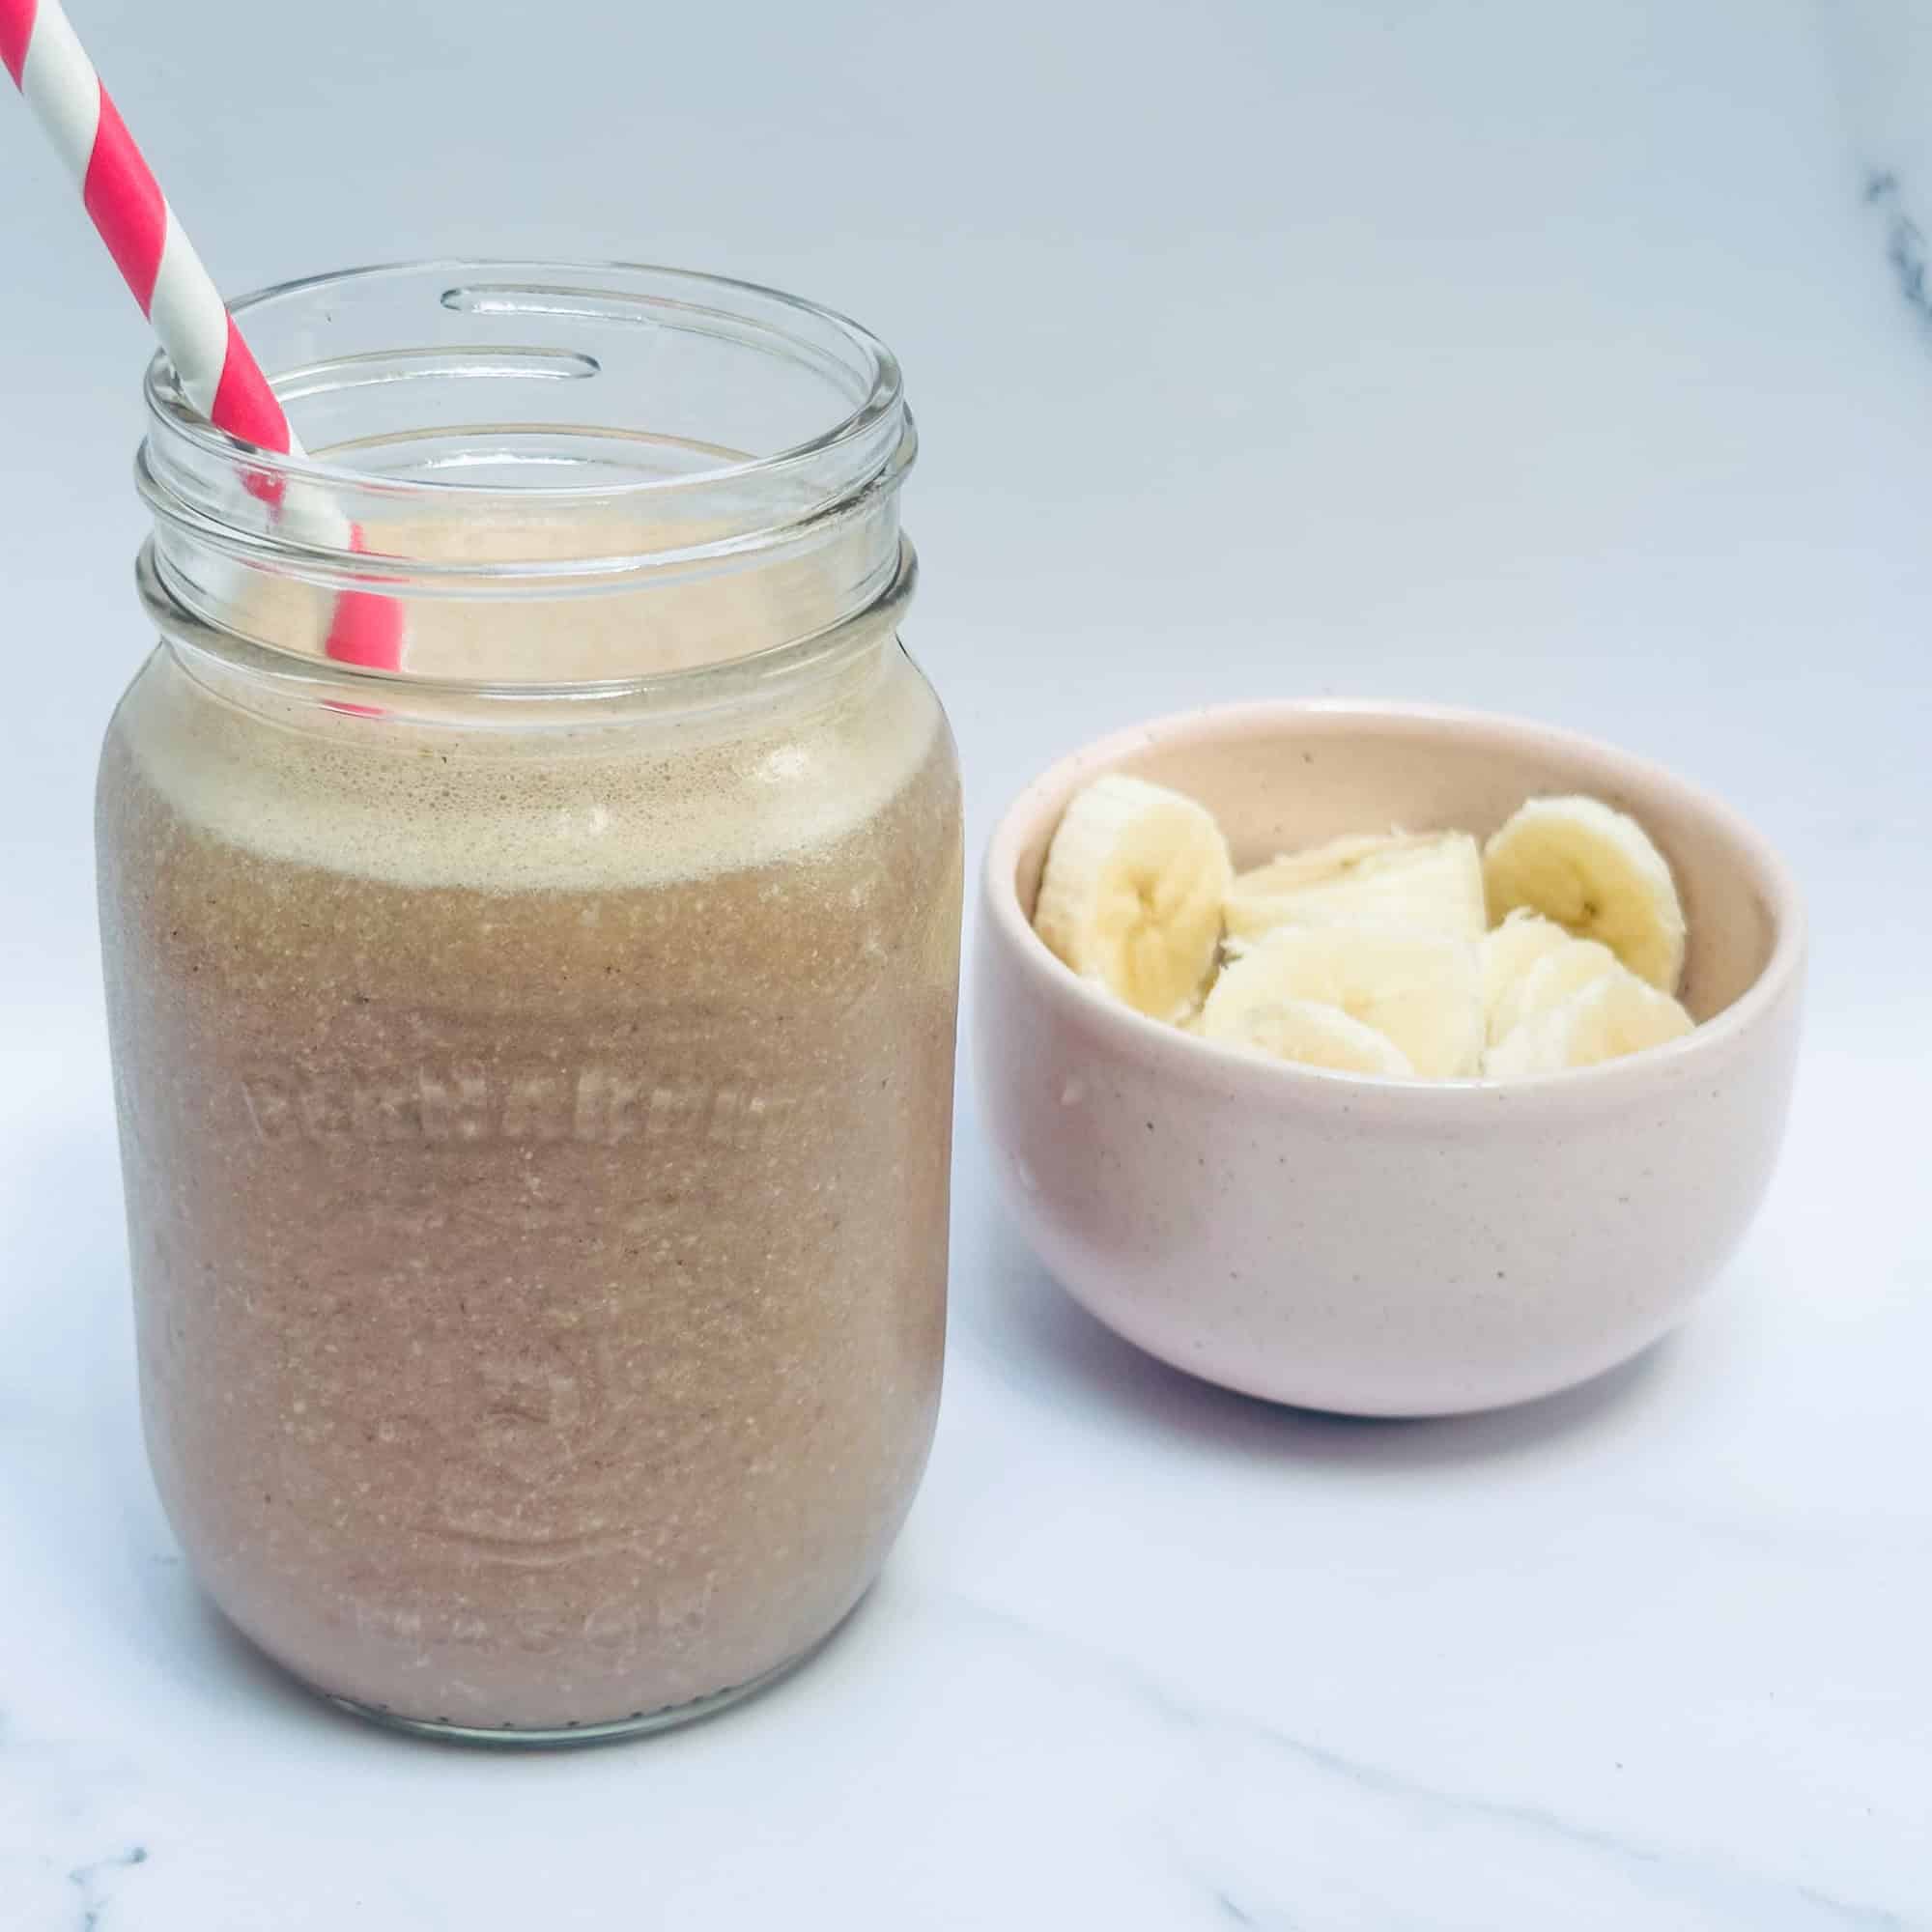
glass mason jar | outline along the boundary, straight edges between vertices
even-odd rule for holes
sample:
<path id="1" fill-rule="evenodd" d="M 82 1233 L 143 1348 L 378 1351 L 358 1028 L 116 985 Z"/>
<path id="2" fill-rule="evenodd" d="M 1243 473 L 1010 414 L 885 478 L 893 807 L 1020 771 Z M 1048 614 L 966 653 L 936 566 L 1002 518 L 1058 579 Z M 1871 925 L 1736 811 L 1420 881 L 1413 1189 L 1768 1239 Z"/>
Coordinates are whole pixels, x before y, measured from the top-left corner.
<path id="1" fill-rule="evenodd" d="M 940 1379 L 962 854 L 956 761 L 941 710 L 895 638 L 915 574 L 897 515 L 915 436 L 891 354 L 842 318 L 765 290 L 653 269 L 445 263 L 334 275 L 252 298 L 238 312 L 317 465 L 242 446 L 193 417 L 164 361 L 152 369 L 139 482 L 156 518 L 139 582 L 160 640 L 109 727 L 98 797 L 100 902 L 148 1445 L 164 1504 L 204 1587 L 244 1634 L 307 1684 L 370 1715 L 438 1732 L 546 1741 L 655 1727 L 745 1693 L 812 1651 L 868 1588 L 907 1509 L 930 1444 Z M 405 643 L 397 669 L 334 661 L 327 643 L 344 597 L 391 599 Z"/>

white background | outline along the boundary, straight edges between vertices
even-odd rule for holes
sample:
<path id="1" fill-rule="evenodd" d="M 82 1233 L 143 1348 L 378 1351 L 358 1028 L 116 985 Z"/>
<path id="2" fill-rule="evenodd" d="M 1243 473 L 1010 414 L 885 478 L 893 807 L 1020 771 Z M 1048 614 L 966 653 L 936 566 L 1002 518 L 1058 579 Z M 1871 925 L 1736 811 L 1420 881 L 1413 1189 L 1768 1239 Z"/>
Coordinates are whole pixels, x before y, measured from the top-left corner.
<path id="1" fill-rule="evenodd" d="M 1379 694 L 1503 708 L 1600 732 L 1723 791 L 1780 842 L 1807 885 L 1817 932 L 1807 1049 L 1786 1165 L 1748 1247 L 1683 1335 L 1601 1384 L 1519 1413 L 1377 1427 L 1267 1409 L 1147 1364 L 1065 1305 L 1004 1227 L 962 1094 L 949 1398 L 927 1488 L 871 1607 L 814 1669 L 741 1714 L 661 1743 L 522 1762 L 393 1742 L 329 1716 L 250 1659 L 196 1604 L 153 1500 L 139 1451 L 93 923 L 89 790 L 99 729 L 147 645 L 130 585 L 142 326 L 18 105 L 0 99 L 0 798 L 7 847 L 0 986 L 0 1926 L 141 1932 L 476 1926 L 1799 1928 L 1932 1926 L 1931 1238 L 1925 1232 L 1932 732 L 1932 320 L 1912 213 L 1932 208 L 1932 16 L 1917 0 L 1577 0 L 708 4 L 73 0 L 72 13 L 205 255 L 229 290 L 359 261 L 453 252 L 625 255 L 773 281 L 858 315 L 901 352 L 924 443 L 906 509 L 926 570 L 909 637 L 956 722 L 976 848 L 1005 798 L 1071 744 L 1145 715 L 1248 695 Z"/>

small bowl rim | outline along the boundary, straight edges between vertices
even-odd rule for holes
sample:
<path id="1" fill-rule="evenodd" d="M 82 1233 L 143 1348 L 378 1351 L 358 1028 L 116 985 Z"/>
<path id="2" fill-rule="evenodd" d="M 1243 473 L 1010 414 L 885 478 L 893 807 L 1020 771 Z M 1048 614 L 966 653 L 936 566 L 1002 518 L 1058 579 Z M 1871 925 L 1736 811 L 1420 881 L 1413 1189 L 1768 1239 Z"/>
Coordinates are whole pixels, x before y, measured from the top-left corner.
<path id="1" fill-rule="evenodd" d="M 1000 937 L 1048 998 L 1185 1079 L 1236 1086 L 1263 1103 L 1295 1098 L 1374 1105 L 1418 1118 L 1458 1118 L 1522 1099 L 1591 1104 L 1636 1097 L 1656 1074 L 1690 1068 L 1751 1028 L 1783 999 L 1804 969 L 1807 918 L 1796 877 L 1772 843 L 1727 802 L 1665 765 L 1581 732 L 1511 714 L 1426 702 L 1325 697 L 1237 701 L 1170 713 L 1107 734 L 1062 756 L 1023 788 L 1000 816 L 987 842 L 981 874 L 983 896 Z M 1043 944 L 1020 906 L 1015 880 L 1020 850 L 1046 811 L 1061 810 L 1083 777 L 1119 768 L 1131 754 L 1167 745 L 1257 735 L 1313 721 L 1403 724 L 1487 736 L 1601 763 L 1630 777 L 1626 789 L 1669 795 L 1680 810 L 1702 818 L 1746 858 L 1762 886 L 1776 930 L 1771 955 L 1749 986 L 1724 1009 L 1674 1041 L 1598 1065 L 1506 1081 L 1408 1079 L 1311 1067 L 1241 1052 L 1138 1013 L 1078 976 Z"/>

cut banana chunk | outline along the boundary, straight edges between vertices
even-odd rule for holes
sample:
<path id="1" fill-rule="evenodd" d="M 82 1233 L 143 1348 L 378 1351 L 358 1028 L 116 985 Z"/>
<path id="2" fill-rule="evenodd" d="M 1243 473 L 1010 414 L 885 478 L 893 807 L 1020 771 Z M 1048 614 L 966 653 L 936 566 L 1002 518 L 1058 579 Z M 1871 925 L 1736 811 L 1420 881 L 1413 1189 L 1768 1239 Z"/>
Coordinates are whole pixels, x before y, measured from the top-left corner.
<path id="1" fill-rule="evenodd" d="M 1179 1021 L 1192 1010 L 1214 965 L 1222 929 L 1221 904 L 1234 870 L 1225 840 L 1211 813 L 1182 794 L 1118 773 L 1087 784 L 1068 804 L 1047 855 L 1035 913 L 1035 927 L 1047 946 L 1075 972 L 1095 980 L 1135 1009 L 1156 1019 Z"/>
<path id="2" fill-rule="evenodd" d="M 1201 1031 L 1207 1037 L 1238 1040 L 1257 1009 L 1290 1001 L 1332 1007 L 1393 1042 L 1418 1077 L 1446 1078 L 1472 1076 L 1480 1065 L 1485 1033 L 1474 945 L 1459 939 L 1346 927 L 1310 925 L 1282 927 L 1227 967 L 1207 999 Z"/>
<path id="3" fill-rule="evenodd" d="M 1307 886 L 1333 882 L 1366 860 L 1414 842 L 1407 834 L 1393 832 L 1385 834 L 1346 834 L 1318 845 L 1278 856 L 1267 864 L 1241 875 L 1240 883 L 1255 882 L 1284 892 Z"/>
<path id="4" fill-rule="evenodd" d="M 1249 1002 L 1238 1002 L 1224 1008 L 1211 1030 L 1204 1026 L 1194 1029 L 1224 1044 L 1289 1062 L 1334 1070 L 1399 1078 L 1413 1077 L 1414 1069 L 1406 1055 L 1387 1037 L 1331 1005 L 1264 994 Z"/>
<path id="5" fill-rule="evenodd" d="M 1573 942 L 1563 927 L 1524 908 L 1518 908 L 1483 939 L 1478 952 L 1484 1004 L 1489 1020 L 1489 1038 L 1492 1044 L 1502 1037 L 1496 1023 L 1497 1009 L 1510 987 L 1549 953 Z"/>
<path id="6" fill-rule="evenodd" d="M 1674 991 L 1681 978 L 1685 947 L 1685 919 L 1669 866 L 1636 821 L 1592 798 L 1566 797 L 1530 800 L 1489 841 L 1482 860 L 1490 915 L 1497 920 L 1525 905 L 1580 937 L 1603 942 L 1634 973 L 1666 993 Z"/>
<path id="7" fill-rule="evenodd" d="M 1415 836 L 1346 837 L 1240 874 L 1230 889 L 1226 906 L 1227 929 L 1237 938 L 1256 939 L 1286 925 L 1347 925 L 1393 931 L 1413 931 L 1476 941 L 1488 922 L 1480 850 L 1474 838 L 1463 832 Z"/>
<path id="8" fill-rule="evenodd" d="M 1566 936 L 1562 944 L 1535 962 L 1528 971 L 1505 989 L 1490 1018 L 1489 1043 L 1497 1045 L 1521 1026 L 1552 1010 L 1595 980 L 1624 969 L 1607 947 L 1593 941 L 1572 940 Z"/>
<path id="9" fill-rule="evenodd" d="M 1625 968 L 1619 967 L 1584 986 L 1546 1013 L 1521 1025 L 1486 1057 L 1485 1076 L 1493 1079 L 1520 1078 L 1590 1066 L 1669 1041 L 1690 1031 L 1694 1022 L 1682 1006 Z"/>

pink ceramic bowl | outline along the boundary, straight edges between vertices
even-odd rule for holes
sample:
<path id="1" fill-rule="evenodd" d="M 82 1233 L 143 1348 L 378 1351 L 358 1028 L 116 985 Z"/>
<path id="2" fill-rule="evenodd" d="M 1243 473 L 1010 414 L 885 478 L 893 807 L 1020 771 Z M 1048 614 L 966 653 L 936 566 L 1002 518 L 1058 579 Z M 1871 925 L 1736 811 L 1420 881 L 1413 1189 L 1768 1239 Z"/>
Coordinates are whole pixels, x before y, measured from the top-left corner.
<path id="1" fill-rule="evenodd" d="M 1738 1245 L 1772 1175 L 1788 1109 L 1799 1031 L 1804 944 L 1803 908 L 1792 877 L 1766 842 L 1725 806 L 1656 766 L 1576 735 L 1506 718 L 1381 703 L 1277 702 L 1187 713 L 1109 738 L 1059 763 L 1018 799 L 991 838 L 976 967 L 976 1059 L 983 1114 L 1013 1211 L 1050 1272 L 1089 1310 L 1129 1341 L 1194 1375 L 1279 1402 L 1368 1415 L 1440 1415 L 1525 1401 L 1577 1383 L 1635 1354 L 1681 1319 Z M 1124 769 L 1195 796 L 1221 819 L 1240 867 L 1347 832 L 1389 826 L 1492 831 L 1530 794 L 1585 791 L 1636 814 L 1675 867 L 1690 932 L 1684 998 L 1701 1025 L 1676 1043 L 1603 1066 L 1508 1085 L 1393 1082 L 1266 1062 L 1208 1043 L 1122 1009 L 1058 962 L 1029 925 L 1042 860 L 1068 797 L 1094 775 Z"/>

